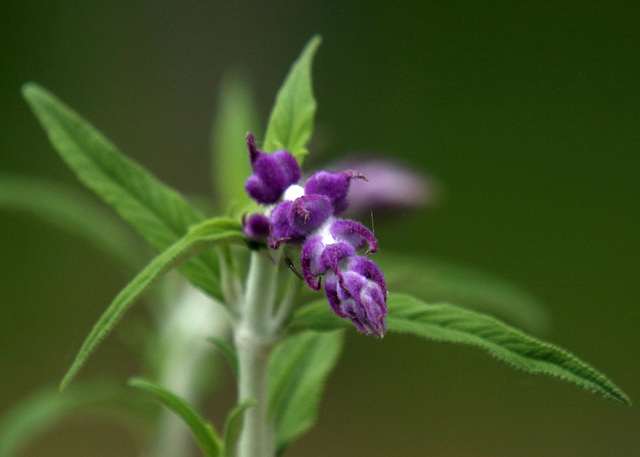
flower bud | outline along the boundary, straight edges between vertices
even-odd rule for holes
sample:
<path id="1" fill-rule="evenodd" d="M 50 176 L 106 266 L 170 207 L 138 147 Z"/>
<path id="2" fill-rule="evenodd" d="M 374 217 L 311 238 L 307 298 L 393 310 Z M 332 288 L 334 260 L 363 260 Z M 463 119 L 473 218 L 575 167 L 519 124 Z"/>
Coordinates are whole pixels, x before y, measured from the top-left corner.
<path id="1" fill-rule="evenodd" d="M 325 281 L 325 292 L 329 303 L 332 309 L 338 316 L 350 319 L 361 332 L 382 338 L 386 330 L 385 317 L 387 313 L 386 304 L 386 286 L 382 274 L 375 263 L 363 257 L 350 257 L 340 276 L 332 272 L 327 273 Z"/>
<path id="2" fill-rule="evenodd" d="M 246 215 L 242 217 L 243 232 L 251 241 L 262 242 L 266 241 L 269 235 L 269 220 L 264 214 L 253 214 L 247 217 Z"/>
<path id="3" fill-rule="evenodd" d="M 255 144 L 255 140 L 252 134 L 248 132 L 247 137 L 247 141 L 253 174 L 246 180 L 245 189 L 249 196 L 261 204 L 272 204 L 277 202 L 288 187 L 298 182 L 301 176 L 300 168 L 295 158 L 289 152 L 282 150 L 276 151 L 270 154 L 265 153 L 257 149 Z"/>
<path id="4" fill-rule="evenodd" d="M 347 197 L 351 179 L 357 178 L 367 180 L 364 176 L 353 170 L 343 172 L 333 173 L 326 171 L 319 171 L 312 175 L 305 183 L 305 194 L 308 195 L 314 194 L 323 195 L 329 198 L 333 207 L 334 214 L 338 214 L 347 209 L 348 205 Z"/>

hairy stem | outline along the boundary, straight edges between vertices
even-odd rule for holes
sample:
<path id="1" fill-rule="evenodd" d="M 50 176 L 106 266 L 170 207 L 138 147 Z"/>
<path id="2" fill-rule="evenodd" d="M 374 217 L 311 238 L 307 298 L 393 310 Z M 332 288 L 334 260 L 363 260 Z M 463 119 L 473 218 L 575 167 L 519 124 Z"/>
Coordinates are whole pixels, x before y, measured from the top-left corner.
<path id="1" fill-rule="evenodd" d="M 258 403 L 256 407 L 248 409 L 245 413 L 244 422 L 237 449 L 237 457 L 273 457 L 275 452 L 274 434 L 271 425 L 267 420 L 267 374 L 269 356 L 274 343 L 277 330 L 273 328 L 270 310 L 273 309 L 277 279 L 277 268 L 272 259 L 266 255 L 256 251 L 252 251 L 244 301 L 239 322 L 235 329 L 234 339 L 239 363 L 238 403 L 251 398 L 257 399 Z"/>
<path id="2" fill-rule="evenodd" d="M 215 375 L 215 369 L 205 373 L 198 369 L 216 355 L 210 344 L 204 341 L 206 337 L 213 335 L 226 339 L 230 333 L 229 320 L 222 305 L 213 302 L 207 297 L 187 283 L 177 299 L 177 303 L 168 304 L 163 311 L 160 324 L 161 340 L 167 344 L 162 350 L 164 360 L 157 381 L 159 385 L 171 391 L 189 403 L 199 406 L 203 398 L 205 382 L 198 382 L 204 375 L 210 383 Z M 172 457 L 186 455 L 191 445 L 190 433 L 179 417 L 170 411 L 164 410 L 159 420 L 157 437 L 141 455 L 148 457 Z"/>

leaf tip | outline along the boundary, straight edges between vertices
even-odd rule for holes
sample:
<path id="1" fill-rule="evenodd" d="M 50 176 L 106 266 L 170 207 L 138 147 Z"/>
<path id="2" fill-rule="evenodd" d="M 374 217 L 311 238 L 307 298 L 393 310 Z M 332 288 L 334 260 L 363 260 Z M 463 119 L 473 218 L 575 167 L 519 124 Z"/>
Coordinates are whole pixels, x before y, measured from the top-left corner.
<path id="1" fill-rule="evenodd" d="M 633 403 L 630 397 L 624 392 L 620 389 L 618 389 L 616 400 L 626 406 L 630 407 L 634 404 Z"/>
<path id="2" fill-rule="evenodd" d="M 74 376 L 67 373 L 63 378 L 59 385 L 59 392 L 64 392 L 67 388 L 73 379 Z"/>
<path id="3" fill-rule="evenodd" d="M 127 379 L 127 385 L 131 386 L 132 387 L 139 387 L 145 383 L 145 381 L 140 378 L 134 377 Z"/>
<path id="4" fill-rule="evenodd" d="M 21 87 L 21 93 L 23 97 L 27 102 L 31 103 L 38 94 L 40 94 L 45 90 L 41 86 L 34 82 L 29 81 L 24 83 Z"/>
<path id="5" fill-rule="evenodd" d="M 301 55 L 303 56 L 307 55 L 311 58 L 314 57 L 317 50 L 322 42 L 322 36 L 319 34 L 314 34 L 307 44 Z"/>
<path id="6" fill-rule="evenodd" d="M 316 47 L 320 45 L 322 41 L 322 35 L 318 33 L 313 35 L 309 43 Z"/>

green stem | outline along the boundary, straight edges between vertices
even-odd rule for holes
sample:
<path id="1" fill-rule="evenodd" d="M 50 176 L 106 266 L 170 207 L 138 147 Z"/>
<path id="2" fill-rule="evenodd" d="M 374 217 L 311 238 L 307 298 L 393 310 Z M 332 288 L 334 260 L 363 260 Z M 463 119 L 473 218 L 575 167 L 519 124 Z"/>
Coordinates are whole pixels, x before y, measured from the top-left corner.
<path id="1" fill-rule="evenodd" d="M 240 403 L 250 398 L 255 398 L 258 402 L 256 407 L 249 409 L 245 412 L 243 426 L 237 449 L 237 457 L 273 457 L 275 453 L 274 433 L 267 419 L 267 379 L 268 359 L 275 341 L 277 329 L 273 328 L 270 311 L 274 305 L 277 280 L 277 268 L 272 259 L 263 253 L 254 251 L 251 255 L 245 298 L 241 311 L 240 319 L 235 329 L 234 340 L 239 361 L 238 402 Z"/>
<path id="2" fill-rule="evenodd" d="M 189 403 L 200 406 L 205 393 L 202 388 L 206 385 L 199 377 L 206 376 L 210 382 L 215 375 L 215 371 L 203 373 L 198 368 L 215 357 L 210 344 L 204 341 L 207 336 L 214 335 L 226 339 L 230 333 L 229 319 L 222 305 L 213 301 L 186 283 L 175 303 L 166 304 L 161 314 L 160 328 L 161 340 L 167 344 L 162 347 L 163 360 L 157 382 Z M 172 411 L 164 410 L 159 419 L 157 437 L 141 455 L 148 457 L 173 457 L 187 454 L 191 441 L 188 430 L 177 416 Z"/>

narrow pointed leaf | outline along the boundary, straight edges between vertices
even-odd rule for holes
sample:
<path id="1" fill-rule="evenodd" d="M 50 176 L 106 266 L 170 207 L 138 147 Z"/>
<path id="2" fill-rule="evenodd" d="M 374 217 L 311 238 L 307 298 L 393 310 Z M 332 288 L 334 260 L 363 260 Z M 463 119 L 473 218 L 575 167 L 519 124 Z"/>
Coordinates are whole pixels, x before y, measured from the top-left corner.
<path id="1" fill-rule="evenodd" d="M 264 150 L 268 152 L 284 149 L 293 154 L 301 164 L 308 151 L 306 146 L 311 137 L 316 107 L 316 102 L 313 95 L 311 75 L 311 67 L 315 53 L 321 42 L 320 36 L 316 35 L 308 43 L 292 67 L 276 97 L 276 101 L 271 113 L 265 137 Z"/>
<path id="2" fill-rule="evenodd" d="M 212 336 L 207 338 L 207 341 L 215 345 L 218 350 L 224 355 L 228 362 L 234 374 L 237 376 L 238 372 L 238 361 L 236 352 L 233 346 L 229 342 L 222 338 Z"/>
<path id="3" fill-rule="evenodd" d="M 124 155 L 90 124 L 46 90 L 34 83 L 26 83 L 21 91 L 47 134 L 52 145 L 82 183 L 88 187 L 109 205 L 149 243 L 158 251 L 164 250 L 186 233 L 188 227 L 203 220 L 204 216 L 194 209 L 175 191 L 159 181 L 145 169 Z M 219 273 L 215 253 L 208 252 L 185 264 L 181 271 L 191 282 L 216 298 L 220 298 Z"/>
<path id="4" fill-rule="evenodd" d="M 132 386 L 148 393 L 163 405 L 168 408 L 180 417 L 188 427 L 203 453 L 208 457 L 220 457 L 222 448 L 219 437 L 211 425 L 207 424 L 195 410 L 187 403 L 176 395 L 161 387 L 140 379 L 131 379 L 128 383 Z"/>
<path id="5" fill-rule="evenodd" d="M 574 384 L 601 396 L 625 404 L 630 404 L 630 398 L 607 377 L 569 352 L 552 344 L 537 339 L 490 316 L 449 304 L 428 304 L 409 295 L 390 293 L 387 302 L 388 310 L 387 321 L 388 333 L 407 333 L 437 341 L 473 345 L 481 348 L 497 359 L 528 373 L 549 375 Z M 349 324 L 348 320 L 339 318 L 332 313 L 325 300 L 319 300 L 299 310 L 290 324 L 290 330 L 310 329 L 315 330 L 332 330 Z"/>
<path id="6" fill-rule="evenodd" d="M 225 423 L 223 437 L 224 435 L 223 457 L 233 457 L 235 454 L 235 447 L 237 443 L 238 437 L 242 427 L 244 416 L 244 412 L 249 408 L 254 407 L 258 404 L 257 400 L 250 398 L 235 407 L 229 414 Z"/>
<path id="7" fill-rule="evenodd" d="M 391 331 L 412 334 L 438 341 L 468 344 L 480 347 L 499 360 L 528 373 L 549 375 L 572 383 L 606 398 L 630 405 L 630 400 L 614 383 L 601 373 L 566 350 L 528 335 L 490 316 L 447 304 L 438 304 L 430 305 L 409 295 L 394 294 L 387 322 Z"/>
<path id="8" fill-rule="evenodd" d="M 94 326 L 61 383 L 61 389 L 65 388 L 75 376 L 99 344 L 115 326 L 127 310 L 158 277 L 172 268 L 186 261 L 191 257 L 203 252 L 218 243 L 225 242 L 238 242 L 244 240 L 241 226 L 238 222 L 227 219 L 211 219 L 195 226 L 183 237 L 169 247 L 150 262 L 115 298 Z"/>
<path id="9" fill-rule="evenodd" d="M 139 397 L 115 384 L 102 382 L 95 382 L 90 384 L 80 385 L 62 395 L 53 387 L 42 388 L 15 406 L 5 414 L 0 427 L 0 456 L 9 457 L 20 455 L 21 450 L 31 441 L 44 433 L 59 422 L 69 417 L 85 411 L 92 411 L 96 409 L 117 409 L 118 415 L 115 417 L 130 419 L 129 415 L 124 413 L 132 413 L 134 419 L 138 419 L 141 424 L 151 420 L 153 416 L 147 405 L 139 401 Z"/>
<path id="10" fill-rule="evenodd" d="M 275 425 L 277 448 L 280 454 L 297 438 L 313 426 L 316 421 L 322 392 L 327 379 L 338 360 L 344 341 L 344 332 L 339 331 L 327 333 L 304 332 L 288 338 L 279 344 L 275 349 L 270 360 L 269 369 L 269 394 L 268 415 Z"/>
<path id="11" fill-rule="evenodd" d="M 20 211 L 39 218 L 57 228 L 84 238 L 108 255 L 129 268 L 136 270 L 143 265 L 144 257 L 135 237 L 113 213 L 85 195 L 69 187 L 45 180 L 31 177 L 2 175 L 0 179 L 0 208 Z"/>
<path id="12" fill-rule="evenodd" d="M 431 258 L 420 259 L 409 256 L 384 253 L 376 258 L 376 262 L 384 273 L 389 290 L 400 290 L 405 293 L 421 297 L 429 303 L 448 302 L 460 305 L 496 316 L 534 333 L 542 332 L 549 328 L 549 316 L 543 306 L 530 294 L 508 282 L 493 275 L 464 266 Z"/>
<path id="13" fill-rule="evenodd" d="M 258 115 L 248 82 L 237 73 L 232 73 L 225 75 L 222 81 L 216 117 L 213 125 L 212 144 L 212 182 L 222 208 L 227 208 L 230 204 L 242 209 L 250 200 L 244 188 L 245 181 L 252 174 L 245 137 L 248 131 L 255 132 L 259 127 Z"/>

